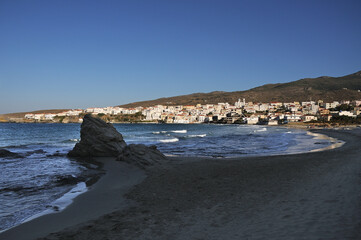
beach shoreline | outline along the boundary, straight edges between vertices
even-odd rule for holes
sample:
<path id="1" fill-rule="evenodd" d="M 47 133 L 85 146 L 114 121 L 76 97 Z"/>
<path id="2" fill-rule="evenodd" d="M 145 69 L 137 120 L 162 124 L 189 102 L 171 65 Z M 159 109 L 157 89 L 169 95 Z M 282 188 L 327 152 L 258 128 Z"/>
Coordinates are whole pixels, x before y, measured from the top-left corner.
<path id="1" fill-rule="evenodd" d="M 89 186 L 87 191 L 73 199 L 71 204 L 61 211 L 49 213 L 40 216 L 4 231 L 0 233 L 0 239 L 15 239 L 19 240 L 24 239 L 34 239 L 45 236 L 49 233 L 59 231 L 65 228 L 93 219 L 95 219 L 105 214 L 131 206 L 132 202 L 122 197 L 131 187 L 140 182 L 145 178 L 144 172 L 138 168 L 125 163 L 115 161 L 115 158 L 96 158 L 93 160 L 102 165 L 101 169 L 106 173 Z"/>
<path id="2" fill-rule="evenodd" d="M 92 184 L 94 184 L 104 173 L 102 160 L 97 162 L 91 159 L 83 159 L 79 162 L 89 168 L 87 169 L 94 169 L 94 166 L 96 166 L 98 172 L 92 177 L 85 182 L 80 182 L 70 190 L 63 195 L 47 206 L 47 209 L 34 215 L 32 215 L 21 222 L 7 229 L 1 230 L 0 233 L 7 231 L 22 224 L 30 221 L 45 215 L 56 213 L 60 212 L 70 205 L 75 198 L 79 195 L 85 193 Z M 286 153 L 276 153 L 266 154 L 268 153 L 260 154 L 250 154 L 237 156 L 237 158 L 241 158 L 253 156 L 270 156 L 279 155 L 294 154 L 305 153 L 315 151 L 321 151 L 333 148 L 339 147 L 344 143 L 335 139 L 319 133 L 312 133 L 311 131 L 307 131 L 307 134 L 312 135 L 317 139 L 326 139 L 331 144 L 327 146 L 311 150 L 304 149 L 306 151 L 298 152 L 294 151 L 290 151 Z M 175 159 L 177 161 L 177 157 L 198 158 L 210 158 L 206 156 L 196 156 L 166 155 L 167 157 Z M 231 159 L 236 157 L 213 157 L 216 159 Z M 80 159 L 74 159 L 77 161 Z"/>
<path id="3" fill-rule="evenodd" d="M 310 176 L 315 179 L 314 173 L 307 171 L 310 164 L 314 172 L 316 166 L 323 165 L 327 169 L 331 169 L 329 165 L 336 164 L 343 165 L 336 158 L 341 154 L 346 159 L 351 158 L 352 163 L 361 169 L 360 165 L 354 161 L 355 153 L 360 153 L 355 147 L 355 140 L 360 140 L 361 136 L 359 129 L 354 135 L 352 131 L 330 130 L 311 130 L 314 132 L 342 140 L 346 143 L 341 147 L 320 152 L 312 152 L 288 155 L 257 156 L 221 159 L 194 157 L 171 157 L 171 164 L 162 169 L 152 168 L 146 171 L 149 177 L 145 178 L 145 172 L 139 173 L 135 167 L 125 166 L 138 173 L 137 180 L 128 186 L 121 194 L 120 199 L 125 193 L 128 200 L 139 203 L 132 207 L 128 204 L 118 208 L 112 211 L 104 212 L 102 203 L 98 197 L 100 213 L 94 218 L 85 217 L 80 221 L 67 224 L 59 224 L 51 229 L 50 223 L 39 226 L 40 218 L 30 222 L 32 228 L 37 226 L 30 236 L 25 223 L 0 235 L 0 239 L 6 239 L 10 236 L 20 239 L 24 235 L 28 239 L 43 237 L 49 235 L 45 239 L 94 239 L 104 239 L 97 232 L 103 232 L 110 240 L 114 237 L 124 239 L 147 239 L 147 233 L 157 239 L 168 239 L 168 235 L 175 239 L 196 239 L 200 238 L 215 239 L 220 239 L 220 235 L 215 230 L 222 232 L 226 226 L 239 236 L 251 236 L 250 239 L 259 239 L 250 234 L 248 229 L 243 226 L 242 231 L 234 229 L 235 226 L 214 221 L 211 223 L 206 221 L 223 214 L 217 207 L 223 206 L 225 212 L 239 205 L 227 199 L 218 197 L 214 192 L 228 196 L 231 200 L 240 194 L 230 186 L 226 184 L 224 178 L 231 180 L 242 180 L 240 185 L 244 194 L 249 196 L 251 190 L 251 197 L 257 199 L 257 208 L 263 208 L 262 212 L 268 213 L 267 202 L 258 200 L 260 196 L 271 197 L 271 201 L 282 201 L 278 199 L 272 199 L 273 195 L 281 194 L 288 195 L 283 188 L 264 191 L 265 187 L 257 186 L 263 184 L 267 186 L 279 185 L 298 192 L 297 188 L 291 188 L 287 185 L 296 185 L 305 191 L 296 177 L 305 178 L 315 185 L 317 182 L 309 180 Z M 228 215 L 236 215 L 240 220 L 248 222 L 248 226 L 256 227 L 243 217 L 250 214 L 246 210 L 236 213 L 228 213 Z M 280 168 L 287 177 L 279 179 L 278 174 L 274 175 L 276 179 L 272 179 L 272 173 L 268 170 Z M 307 173 L 306 177 L 289 166 L 293 162 Z M 244 173 L 244 177 L 240 179 L 232 174 L 227 175 L 224 171 L 231 173 L 235 169 Z M 219 189 L 216 178 L 223 179 L 219 184 L 227 189 Z M 190 219 L 195 227 L 191 227 L 186 224 L 186 219 Z M 118 194 L 115 189 L 108 189 L 110 195 Z M 284 239 L 294 232 L 290 231 L 284 233 Z M 81 201 L 89 200 L 85 193 Z M 244 204 L 249 205 L 245 200 L 237 200 Z M 57 222 L 55 215 L 48 215 Z M 190 204 L 188 200 L 196 200 L 194 204 Z M 226 239 L 234 239 L 236 235 L 233 235 Z M 257 236 L 268 236 L 274 238 L 272 234 Z M 332 161 L 328 162 L 327 157 L 332 157 Z M 254 187 L 253 192 L 247 184 Z M 67 217 L 75 214 L 70 212 Z M 164 223 L 163 217 L 169 223 Z M 277 239 L 283 239 L 279 234 Z M 110 170 L 115 173 L 113 166 Z M 282 167 L 282 163 L 289 167 Z M 274 183 L 270 185 L 266 180 Z M 195 199 L 189 198 L 193 194 Z M 69 208 L 76 208 L 70 204 Z M 188 181 L 182 178 L 189 177 Z M 120 165 L 124 164 L 112 161 Z M 318 232 L 315 236 L 321 236 Z M 265 175 L 259 174 L 264 171 Z M 322 174 L 328 175 L 327 171 Z M 248 173 L 244 170 L 250 169 Z M 297 199 L 292 201 L 302 201 Z"/>

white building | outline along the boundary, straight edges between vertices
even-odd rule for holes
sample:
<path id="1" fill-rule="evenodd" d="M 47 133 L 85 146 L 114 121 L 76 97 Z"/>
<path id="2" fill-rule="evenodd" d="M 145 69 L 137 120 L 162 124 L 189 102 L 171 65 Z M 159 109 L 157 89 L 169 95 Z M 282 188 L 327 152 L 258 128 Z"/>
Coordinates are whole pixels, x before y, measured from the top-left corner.
<path id="1" fill-rule="evenodd" d="M 349 111 L 340 111 L 339 114 L 339 116 L 343 116 L 354 117 L 356 118 L 357 117 L 353 112 Z"/>
<path id="2" fill-rule="evenodd" d="M 257 116 L 253 116 L 253 115 L 251 116 L 246 118 L 247 124 L 252 125 L 254 125 L 258 123 L 259 121 L 259 117 Z"/>
<path id="3" fill-rule="evenodd" d="M 317 120 L 317 117 L 313 115 L 304 115 L 303 117 L 303 121 L 305 122 L 314 121 L 312 120 Z"/>
<path id="4" fill-rule="evenodd" d="M 27 119 L 34 119 L 34 114 L 26 114 L 24 117 Z"/>

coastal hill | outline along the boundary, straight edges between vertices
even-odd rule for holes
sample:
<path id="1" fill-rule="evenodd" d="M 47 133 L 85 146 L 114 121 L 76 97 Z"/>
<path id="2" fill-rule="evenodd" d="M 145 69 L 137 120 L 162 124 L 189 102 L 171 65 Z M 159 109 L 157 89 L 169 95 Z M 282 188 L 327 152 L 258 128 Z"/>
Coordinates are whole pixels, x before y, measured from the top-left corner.
<path id="1" fill-rule="evenodd" d="M 31 113 L 31 114 L 46 113 L 59 113 L 70 110 L 68 109 L 51 109 L 47 110 L 38 110 L 30 112 L 20 112 L 16 113 L 0 114 L 0 122 L 7 121 L 11 118 L 23 118 L 26 114 Z"/>
<path id="2" fill-rule="evenodd" d="M 248 101 L 259 102 L 272 102 L 276 101 L 281 102 L 285 102 L 318 100 L 322 100 L 328 102 L 344 100 L 348 100 L 361 99 L 361 71 L 352 74 L 340 77 L 332 77 L 324 76 L 316 78 L 308 78 L 286 83 L 268 84 L 245 91 L 226 92 L 218 91 L 207 93 L 197 93 L 165 98 L 160 98 L 155 100 L 136 102 L 123 105 L 119 107 L 134 107 L 141 106 L 146 107 L 160 104 L 163 105 L 195 105 L 199 103 L 202 104 L 216 104 L 222 102 L 227 102 L 232 104 L 240 98 L 244 98 Z"/>
<path id="3" fill-rule="evenodd" d="M 286 83 L 268 84 L 245 91 L 226 92 L 218 91 L 207 93 L 196 93 L 172 97 L 160 98 L 155 100 L 136 102 L 118 106 L 123 107 L 136 107 L 140 106 L 147 107 L 157 105 L 185 105 L 208 104 L 215 104 L 223 102 L 227 102 L 233 104 L 239 99 L 245 98 L 249 102 L 285 102 L 318 100 L 322 100 L 326 102 L 345 100 L 354 100 L 361 99 L 361 71 L 352 74 L 340 77 L 332 77 L 324 76 L 316 78 L 308 78 Z M 40 110 L 32 112 L 13 113 L 0 115 L 0 122 L 9 120 L 11 118 L 23 118 L 26 113 L 57 113 L 69 110 L 67 109 L 56 109 L 54 110 Z"/>

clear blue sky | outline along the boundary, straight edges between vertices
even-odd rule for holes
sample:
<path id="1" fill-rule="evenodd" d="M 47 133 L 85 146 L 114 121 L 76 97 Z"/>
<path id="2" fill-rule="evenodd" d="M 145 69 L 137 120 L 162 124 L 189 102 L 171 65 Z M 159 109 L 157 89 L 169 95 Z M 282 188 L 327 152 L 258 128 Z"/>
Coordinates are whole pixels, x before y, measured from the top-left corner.
<path id="1" fill-rule="evenodd" d="M 0 0 L 0 113 L 59 108 L 84 108 L 94 106 L 112 106 L 137 101 L 199 92 L 244 90 L 268 83 L 286 82 L 308 77 L 345 75 L 361 70 L 361 0 L 285 1 L 254 0 L 244 1 L 181 0 L 175 1 L 131 0 L 127 1 L 35 0 Z"/>

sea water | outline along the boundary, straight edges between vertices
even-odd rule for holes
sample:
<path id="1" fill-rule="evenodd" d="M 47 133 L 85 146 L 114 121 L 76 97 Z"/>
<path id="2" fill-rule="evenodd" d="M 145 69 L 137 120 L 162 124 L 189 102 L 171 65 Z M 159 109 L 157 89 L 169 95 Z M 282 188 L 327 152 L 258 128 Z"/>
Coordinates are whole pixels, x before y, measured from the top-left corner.
<path id="1" fill-rule="evenodd" d="M 0 123 L 0 147 L 19 154 L 22 158 L 0 158 L 0 231 L 18 224 L 33 216 L 52 208 L 57 199 L 62 199 L 69 191 L 73 192 L 82 183 L 67 181 L 63 181 L 69 178 L 76 178 L 82 174 L 86 167 L 73 160 L 66 157 L 66 153 L 71 150 L 80 139 L 80 124 L 35 124 Z M 202 156 L 219 158 L 225 157 L 284 154 L 309 151 L 331 145 L 327 139 L 319 139 L 303 130 L 291 129 L 280 127 L 237 125 L 177 124 L 114 124 L 117 130 L 121 133 L 128 144 L 137 144 L 156 145 L 160 151 L 167 155 L 194 156 Z M 80 188 L 80 192 L 85 190 Z"/>
<path id="2" fill-rule="evenodd" d="M 280 127 L 271 127 L 260 125 L 254 125 L 190 124 L 114 124 L 117 130 L 122 133 L 124 138 L 128 144 L 135 144 L 139 143 L 149 145 L 156 145 L 159 150 L 167 155 L 195 156 L 216 157 L 233 157 L 255 155 L 266 155 L 285 154 L 305 152 L 324 147 L 331 143 L 326 139 L 319 139 L 303 130 Z"/>

